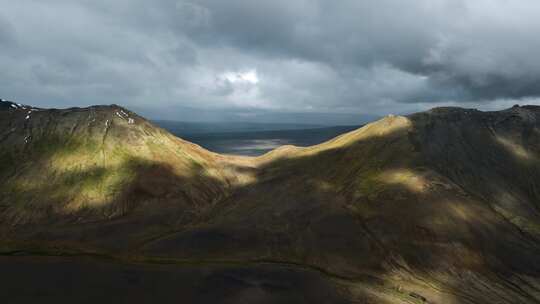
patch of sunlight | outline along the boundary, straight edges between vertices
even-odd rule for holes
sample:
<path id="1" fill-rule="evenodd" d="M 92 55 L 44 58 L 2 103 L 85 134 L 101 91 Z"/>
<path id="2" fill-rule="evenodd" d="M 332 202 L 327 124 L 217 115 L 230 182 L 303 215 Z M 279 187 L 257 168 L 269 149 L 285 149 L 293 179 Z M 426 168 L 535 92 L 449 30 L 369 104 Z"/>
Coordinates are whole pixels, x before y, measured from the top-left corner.
<path id="1" fill-rule="evenodd" d="M 473 212 L 466 206 L 462 204 L 448 204 L 449 206 L 449 211 L 459 218 L 464 220 L 467 221 L 471 221 L 473 218 Z"/>
<path id="2" fill-rule="evenodd" d="M 379 180 L 384 183 L 394 185 L 401 185 L 414 192 L 419 193 L 423 192 L 428 188 L 428 183 L 424 177 L 418 174 L 411 170 L 407 169 L 395 169 L 391 170 L 385 171 L 378 175 Z"/>
<path id="3" fill-rule="evenodd" d="M 495 211 L 501 215 L 514 225 L 518 227 L 522 230 L 531 234 L 536 235 L 540 235 L 540 224 L 518 215 L 514 214 L 506 209 L 496 205 L 494 207 Z"/>
<path id="4" fill-rule="evenodd" d="M 319 145 L 313 146 L 313 148 L 318 147 L 320 148 L 326 146 L 332 147 L 345 145 L 355 141 L 366 140 L 371 138 L 388 136 L 408 129 L 412 127 L 412 122 L 407 117 L 390 115 L 382 119 L 368 124 L 361 128 L 337 137 L 325 143 Z"/>
<path id="5" fill-rule="evenodd" d="M 93 142 L 82 144 L 78 143 L 66 146 L 62 143 L 57 143 L 53 150 L 51 147 L 47 157 L 42 160 L 33 162 L 19 170 L 19 174 L 1 185 L 2 190 L 8 192 L 13 207 L 24 213 L 30 206 L 45 207 L 49 206 L 60 212 L 69 213 L 84 208 L 95 208 L 107 205 L 116 201 L 125 191 L 125 186 L 132 182 L 136 174 L 137 168 L 141 166 L 143 160 L 132 159 L 127 151 L 121 153 L 117 151 L 107 151 L 94 148 Z"/>
<path id="6" fill-rule="evenodd" d="M 412 123 L 408 117 L 390 115 L 384 118 L 366 125 L 358 129 L 341 135 L 328 141 L 317 145 L 306 147 L 298 147 L 290 145 L 281 146 L 263 155 L 256 158 L 259 163 L 262 164 L 272 161 L 278 158 L 293 158 L 312 155 L 328 150 L 344 147 L 355 143 L 356 142 L 377 138 L 385 137 L 399 134 L 412 128 Z"/>
<path id="7" fill-rule="evenodd" d="M 231 163 L 223 163 L 220 170 L 216 169 L 208 169 L 208 172 L 213 176 L 221 180 L 224 178 L 228 180 L 232 184 L 230 185 L 236 187 L 245 186 L 250 184 L 254 184 L 258 181 L 257 172 L 256 168 L 252 166 L 246 165 L 238 165 Z"/>
<path id="8" fill-rule="evenodd" d="M 500 136 L 496 136 L 496 139 L 498 143 L 499 143 L 506 149 L 518 158 L 526 160 L 530 160 L 534 159 L 534 156 L 525 149 L 522 145 L 518 144 L 511 140 L 507 138 Z"/>
<path id="9" fill-rule="evenodd" d="M 405 266 L 410 269 L 406 272 L 404 269 L 396 268 L 392 269 L 381 277 L 381 283 L 376 290 L 379 296 L 384 295 L 384 299 L 389 303 L 460 303 L 456 297 L 446 288 L 445 284 L 441 282 L 434 277 L 423 272 L 417 272 L 409 266 Z M 407 263 L 401 258 L 396 257 L 401 265 L 407 265 Z M 433 271 L 430 273 L 434 274 L 437 272 Z"/>
<path id="10" fill-rule="evenodd" d="M 124 191 L 124 187 L 133 181 L 136 174 L 135 169 L 127 163 L 111 166 L 94 168 L 89 170 L 102 170 L 102 173 L 92 176 L 92 174 L 85 174 L 72 189 L 66 189 L 66 191 L 75 190 L 77 191 L 74 197 L 64 208 L 67 211 L 76 211 L 85 208 L 95 208 L 107 205 L 117 200 Z"/>
<path id="11" fill-rule="evenodd" d="M 311 147 L 300 147 L 292 145 L 283 145 L 262 155 L 254 158 L 255 162 L 259 165 L 264 165 L 262 164 L 268 163 L 277 159 L 284 159 L 293 158 L 303 151 Z"/>
<path id="12" fill-rule="evenodd" d="M 61 204 L 54 207 L 69 213 L 83 208 L 103 206 L 115 201 L 122 192 L 123 186 L 131 182 L 136 172 L 127 163 L 104 166 L 96 165 L 74 165 L 70 166 L 65 163 L 58 167 L 51 166 L 47 168 L 37 168 L 41 173 L 31 170 L 12 180 L 3 185 L 3 189 L 13 193 L 11 199 L 16 199 L 15 204 L 21 207 L 35 203 L 48 204 L 56 202 Z M 45 202 L 40 200 L 46 198 Z"/>
<path id="13" fill-rule="evenodd" d="M 328 181 L 320 180 L 321 181 L 316 181 L 315 184 L 318 188 L 319 189 L 323 191 L 334 191 L 336 190 L 336 186 Z"/>

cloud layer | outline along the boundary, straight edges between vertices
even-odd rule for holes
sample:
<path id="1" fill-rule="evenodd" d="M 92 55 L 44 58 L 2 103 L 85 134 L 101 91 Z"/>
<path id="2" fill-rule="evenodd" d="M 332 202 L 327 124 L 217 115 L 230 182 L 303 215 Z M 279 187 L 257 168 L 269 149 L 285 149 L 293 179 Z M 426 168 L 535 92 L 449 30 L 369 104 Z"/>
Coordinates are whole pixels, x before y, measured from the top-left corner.
<path id="1" fill-rule="evenodd" d="M 167 110 L 168 118 L 181 117 L 181 107 L 236 113 L 279 112 L 310 112 L 379 114 L 414 111 L 440 104 L 495 107 L 514 102 L 537 103 L 540 92 L 540 32 L 540 2 L 533 0 L 510 1 L 504 0 L 421 0 L 405 2 L 400 0 L 363 1 L 285 0 L 263 1 L 242 0 L 152 1 L 137 0 L 93 1 L 54 0 L 48 1 L 0 0 L 0 93 L 3 97 L 44 106 L 66 106 L 102 103 L 118 103 L 147 111 Z"/>

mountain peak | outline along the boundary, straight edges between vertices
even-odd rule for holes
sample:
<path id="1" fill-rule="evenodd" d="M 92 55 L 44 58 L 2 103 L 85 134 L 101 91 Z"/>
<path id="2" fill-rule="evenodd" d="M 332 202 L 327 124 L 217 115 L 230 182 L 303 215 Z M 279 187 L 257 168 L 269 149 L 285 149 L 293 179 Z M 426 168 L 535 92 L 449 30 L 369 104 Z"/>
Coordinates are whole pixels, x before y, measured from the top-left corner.
<path id="1" fill-rule="evenodd" d="M 110 130 L 114 129 L 120 132 L 120 128 L 128 128 L 138 126 L 132 131 L 141 131 L 142 128 L 151 129 L 158 129 L 149 124 L 145 119 L 130 111 L 122 107 L 116 105 L 102 106 L 93 106 L 85 108 L 47 109 L 33 107 L 9 101 L 0 101 L 0 115 L 2 119 L 0 126 L 2 130 L 1 140 L 10 142 L 15 145 L 25 145 L 44 136 L 50 136 L 52 133 L 65 138 L 81 136 L 93 137 L 104 136 L 107 134 L 116 134 Z"/>
<path id="2" fill-rule="evenodd" d="M 3 99 L 0 98 L 0 111 L 3 110 L 22 110 L 35 109 L 39 109 L 28 105 L 26 105 Z"/>
<path id="3" fill-rule="evenodd" d="M 216 181 L 227 179 L 224 172 L 213 171 L 217 166 L 218 158 L 212 153 L 174 136 L 134 113 L 118 105 L 94 106 L 83 108 L 53 109 L 40 109 L 2 100 L 0 112 L 0 190 L 7 196 L 0 200 L 0 206 L 9 198 L 18 197 L 16 203 L 10 200 L 7 214 L 10 222 L 20 223 L 61 217 L 67 214 L 84 218 L 101 218 L 97 215 L 107 209 L 112 214 L 126 211 L 125 200 L 129 197 L 131 201 L 129 209 L 141 201 L 158 198 L 167 201 L 166 197 L 184 191 L 188 193 L 179 201 L 189 202 L 201 200 L 212 193 L 223 192 L 225 187 Z M 212 172 L 213 177 L 203 186 L 192 189 L 190 183 L 178 182 L 199 171 Z M 84 209 L 88 216 L 80 216 Z"/>

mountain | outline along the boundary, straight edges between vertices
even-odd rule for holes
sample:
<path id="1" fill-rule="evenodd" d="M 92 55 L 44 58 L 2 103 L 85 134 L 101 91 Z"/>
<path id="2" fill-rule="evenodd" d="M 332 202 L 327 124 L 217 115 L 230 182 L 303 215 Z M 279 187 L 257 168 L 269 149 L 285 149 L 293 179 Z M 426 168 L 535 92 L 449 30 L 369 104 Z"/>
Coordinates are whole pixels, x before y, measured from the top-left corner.
<path id="1" fill-rule="evenodd" d="M 156 208 L 152 202 L 159 199 L 161 211 L 168 208 L 177 209 L 186 204 L 203 206 L 225 195 L 230 185 L 235 183 L 237 178 L 227 170 L 227 158 L 207 151 L 194 144 L 182 140 L 155 126 L 136 114 L 117 106 L 97 106 L 83 109 L 47 110 L 4 102 L 0 112 L 1 167 L 0 175 L 2 196 L 0 204 L 3 208 L 2 219 L 14 225 L 36 222 L 77 221 L 99 218 L 115 218 L 136 209 L 144 210 L 146 216 Z"/>
<path id="2" fill-rule="evenodd" d="M 58 277 L 57 267 L 86 273 L 82 284 L 70 283 L 71 290 L 89 294 L 105 272 L 108 278 L 128 271 L 131 275 L 114 283 L 140 294 L 146 287 L 160 297 L 170 293 L 174 281 L 183 284 L 171 298 L 184 296 L 192 302 L 255 303 L 295 302 L 352 303 L 540 303 L 540 106 L 517 106 L 503 111 L 489 112 L 457 108 L 438 108 L 406 116 L 389 116 L 314 147 L 283 146 L 260 157 L 222 156 L 175 137 L 126 109 L 116 106 L 99 106 L 82 109 L 48 110 L 5 102 L 0 103 L 0 192 L 0 246 L 6 279 L 24 269 Z M 2 284 L 16 289 L 24 281 L 6 280 Z M 144 280 L 152 276 L 162 288 Z M 100 264 L 98 258 L 109 261 L 106 267 Z"/>

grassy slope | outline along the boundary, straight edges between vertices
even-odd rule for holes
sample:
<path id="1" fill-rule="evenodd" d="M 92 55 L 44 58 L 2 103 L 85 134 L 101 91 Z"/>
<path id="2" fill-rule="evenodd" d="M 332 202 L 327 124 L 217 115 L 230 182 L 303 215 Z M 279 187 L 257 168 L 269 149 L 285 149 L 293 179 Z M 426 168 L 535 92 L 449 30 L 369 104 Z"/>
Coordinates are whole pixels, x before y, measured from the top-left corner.
<path id="1" fill-rule="evenodd" d="M 331 272 L 354 277 L 360 274 L 374 274 L 395 287 L 415 283 L 408 287 L 432 299 L 469 298 L 482 302 L 497 301 L 517 302 L 538 299 L 537 285 L 539 242 L 536 228 L 538 221 L 538 173 L 539 137 L 537 121 L 538 109 L 514 109 L 498 113 L 485 113 L 455 109 L 441 109 L 408 117 L 389 117 L 326 143 L 310 148 L 283 147 L 257 159 L 256 182 L 240 189 L 210 214 L 211 221 L 203 225 L 166 236 L 146 245 L 143 252 L 151 255 L 183 257 L 194 256 L 214 259 L 224 256 L 235 258 L 287 261 L 316 266 Z M 533 281 L 520 289 L 514 286 Z M 468 272 L 470 277 L 461 277 L 462 272 Z M 497 286 L 493 292 L 486 286 Z"/>
<path id="2" fill-rule="evenodd" d="M 5 208 L 1 216 L 16 228 L 2 227 L 6 236 L 36 250 L 85 251 L 151 262 L 220 261 L 240 263 L 244 261 L 268 261 L 309 266 L 341 279 L 354 297 L 376 297 L 379 302 L 417 301 L 416 293 L 436 302 L 534 302 L 538 297 L 538 192 L 540 131 L 536 122 L 540 111 L 535 108 L 517 108 L 497 113 L 452 109 L 441 109 L 406 117 L 389 117 L 320 145 L 306 148 L 283 147 L 258 158 L 227 157 L 216 155 L 173 137 L 131 113 L 136 120 L 134 125 L 115 115 L 116 108 L 100 110 L 35 114 L 25 126 L 24 113 L 11 112 L 1 119 L 3 130 L 17 129 L 2 140 L 11 147 L 2 157 L 2 192 L 8 193 L 0 203 Z M 44 221 L 37 231 L 22 222 Z M 5 241 L 3 245 L 13 251 L 23 245 Z M 30 131 L 33 139 L 29 144 L 23 141 Z M 111 128 L 103 128 L 109 119 Z"/>
<path id="3" fill-rule="evenodd" d="M 145 120 L 118 107 L 95 107 L 97 108 L 42 111 L 34 110 L 26 120 L 27 109 L 8 110 L 0 113 L 3 133 L 2 151 L 0 157 L 0 189 L 4 195 L 0 199 L 3 220 L 11 225 L 19 226 L 25 223 L 60 223 L 87 222 L 121 217 L 134 212 L 165 213 L 170 209 L 174 211 L 190 206 L 192 213 L 226 194 L 230 185 L 237 179 L 219 163 L 223 162 L 221 157 L 190 143 L 185 142 L 150 124 Z"/>

